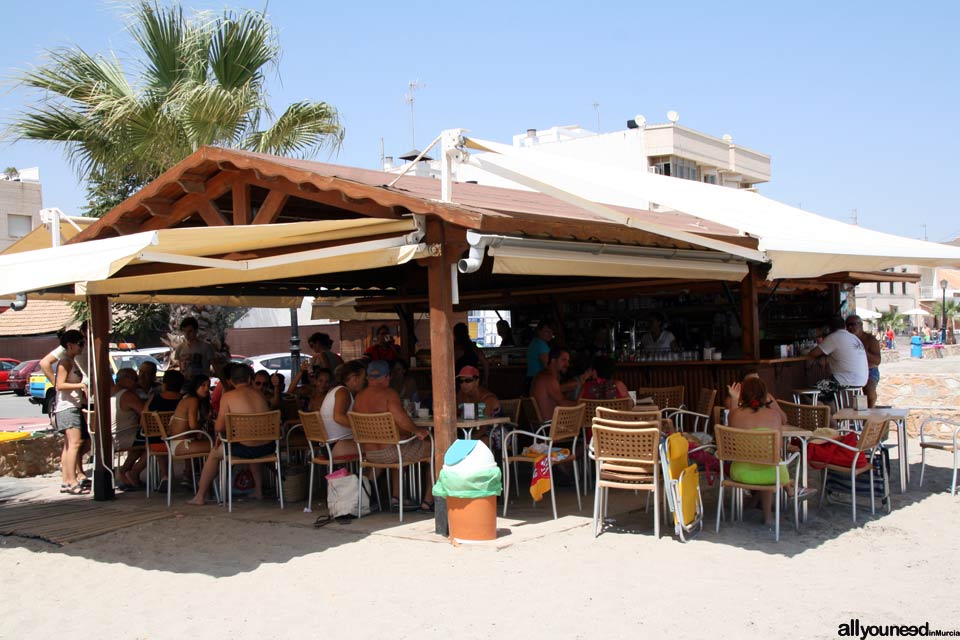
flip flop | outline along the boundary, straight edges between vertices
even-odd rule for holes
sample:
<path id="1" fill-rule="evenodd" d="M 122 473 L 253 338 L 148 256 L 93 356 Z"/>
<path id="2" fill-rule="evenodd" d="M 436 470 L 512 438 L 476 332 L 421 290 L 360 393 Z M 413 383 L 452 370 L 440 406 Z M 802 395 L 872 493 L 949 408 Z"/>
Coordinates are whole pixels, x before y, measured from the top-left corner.
<path id="1" fill-rule="evenodd" d="M 414 511 L 418 510 L 417 504 L 408 498 L 404 500 L 403 505 L 404 511 Z M 400 508 L 400 503 L 399 499 L 391 497 L 390 502 L 390 508 L 392 512 L 399 512 Z"/>
<path id="2" fill-rule="evenodd" d="M 419 506 L 419 511 L 423 512 L 432 513 L 435 511 L 435 506 L 434 502 L 422 501 Z"/>
<path id="3" fill-rule="evenodd" d="M 62 492 L 72 495 L 82 495 L 88 492 L 84 490 L 84 489 L 80 483 L 73 485 L 67 485 L 66 490 Z"/>

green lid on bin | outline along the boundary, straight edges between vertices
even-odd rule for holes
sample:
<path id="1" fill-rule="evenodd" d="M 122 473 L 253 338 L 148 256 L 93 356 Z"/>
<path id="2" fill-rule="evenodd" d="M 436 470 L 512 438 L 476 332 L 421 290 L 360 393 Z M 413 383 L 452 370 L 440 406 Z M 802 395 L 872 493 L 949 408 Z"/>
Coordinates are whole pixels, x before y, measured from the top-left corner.
<path id="1" fill-rule="evenodd" d="M 477 444 L 478 440 L 470 440 L 458 439 L 450 446 L 445 455 L 443 463 L 447 466 L 453 466 L 459 463 L 471 453 Z"/>

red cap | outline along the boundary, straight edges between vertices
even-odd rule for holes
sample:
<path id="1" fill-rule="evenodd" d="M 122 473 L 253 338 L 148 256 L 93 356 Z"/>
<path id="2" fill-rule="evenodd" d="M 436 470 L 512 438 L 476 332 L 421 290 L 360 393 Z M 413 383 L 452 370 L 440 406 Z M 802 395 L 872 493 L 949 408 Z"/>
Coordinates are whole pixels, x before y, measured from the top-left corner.
<path id="1" fill-rule="evenodd" d="M 457 377 L 461 377 L 466 378 L 475 377 L 479 378 L 480 374 L 479 370 L 475 367 L 467 365 L 463 367 L 457 375 Z"/>

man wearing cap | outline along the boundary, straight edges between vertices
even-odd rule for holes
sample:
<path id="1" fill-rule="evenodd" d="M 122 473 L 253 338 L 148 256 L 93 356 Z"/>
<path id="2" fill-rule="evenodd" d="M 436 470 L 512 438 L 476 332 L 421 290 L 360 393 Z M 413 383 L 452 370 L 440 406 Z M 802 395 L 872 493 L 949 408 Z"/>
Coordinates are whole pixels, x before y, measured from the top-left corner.
<path id="1" fill-rule="evenodd" d="M 871 334 L 863 331 L 863 321 L 857 314 L 846 317 L 846 327 L 847 331 L 858 337 L 862 343 L 866 353 L 868 372 L 868 382 L 863 386 L 863 390 L 868 400 L 868 407 L 872 408 L 876 405 L 877 393 L 877 388 L 880 378 L 879 366 L 881 361 L 881 345 L 877 338 Z"/>
<path id="2" fill-rule="evenodd" d="M 480 373 L 477 368 L 469 365 L 462 367 L 456 378 L 458 389 L 456 400 L 457 404 L 470 403 L 483 403 L 486 417 L 499 416 L 501 411 L 499 400 L 491 391 L 480 385 Z M 487 428 L 477 431 L 479 439 L 486 441 Z"/>
<path id="3" fill-rule="evenodd" d="M 383 360 L 374 360 L 367 365 L 367 387 L 356 395 L 352 410 L 358 413 L 391 413 L 403 439 L 415 435 L 417 439 L 400 446 L 404 461 L 428 460 L 431 455 L 431 445 L 428 429 L 417 427 L 404 410 L 399 394 L 390 385 L 390 364 Z M 364 457 L 371 462 L 384 463 L 395 463 L 399 461 L 397 447 L 393 445 L 367 444 L 364 448 Z M 391 508 L 399 508 L 400 503 L 399 488 L 399 471 L 391 468 L 393 496 L 391 498 Z M 424 499 L 420 506 L 423 511 L 433 511 L 432 490 L 432 481 L 427 481 L 424 490 Z M 415 504 L 404 503 L 404 508 L 416 508 Z"/>

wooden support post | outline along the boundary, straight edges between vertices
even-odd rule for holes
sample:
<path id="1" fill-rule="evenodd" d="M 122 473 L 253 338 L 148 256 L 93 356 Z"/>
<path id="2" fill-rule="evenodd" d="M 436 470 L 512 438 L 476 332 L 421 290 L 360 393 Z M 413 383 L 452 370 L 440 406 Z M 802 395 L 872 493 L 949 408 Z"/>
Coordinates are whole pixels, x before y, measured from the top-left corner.
<path id="1" fill-rule="evenodd" d="M 399 319 L 399 333 L 401 340 L 401 356 L 409 363 L 411 356 L 415 355 L 416 350 L 416 346 L 414 326 L 414 313 L 412 304 L 397 304 L 394 307 Z"/>
<path id="2" fill-rule="evenodd" d="M 113 448 L 111 428 L 111 392 L 112 376 L 109 358 L 110 307 L 107 296 L 96 295 L 87 297 L 94 342 L 86 347 L 91 350 L 92 360 L 92 379 L 96 383 L 91 389 L 92 398 L 95 409 L 94 416 L 96 423 L 96 454 L 94 464 L 94 500 L 99 501 L 113 500 L 114 496 L 114 485 L 112 472 L 113 458 Z"/>
<path id="3" fill-rule="evenodd" d="M 441 467 L 445 453 L 456 437 L 456 407 L 454 357 L 452 327 L 452 289 L 450 275 L 451 258 L 444 249 L 441 255 L 427 259 L 428 277 L 429 314 L 435 450 L 435 463 L 437 470 Z M 425 243 L 444 246 L 445 232 L 444 224 L 439 219 L 431 218 L 428 223 Z"/>
<path id="4" fill-rule="evenodd" d="M 758 292 L 759 278 L 755 264 L 750 264 L 748 273 L 741 283 L 741 308 L 742 350 L 744 359 L 756 359 L 760 357 L 760 338 Z"/>

